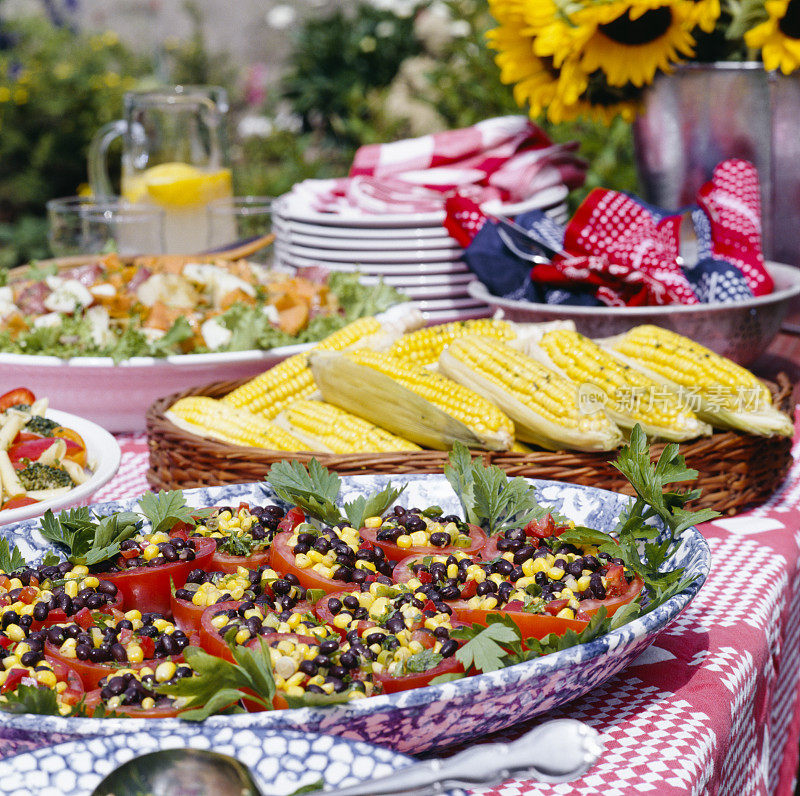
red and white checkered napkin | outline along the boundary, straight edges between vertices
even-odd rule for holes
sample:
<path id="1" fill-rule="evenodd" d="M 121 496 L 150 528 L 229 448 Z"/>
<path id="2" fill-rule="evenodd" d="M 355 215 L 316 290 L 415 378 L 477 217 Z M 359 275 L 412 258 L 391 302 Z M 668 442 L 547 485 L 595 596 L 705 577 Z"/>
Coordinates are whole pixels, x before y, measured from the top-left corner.
<path id="1" fill-rule="evenodd" d="M 293 187 L 290 198 L 301 200 L 318 212 L 382 214 L 389 213 L 422 213 L 443 211 L 445 196 L 455 189 L 466 192 L 476 203 L 496 199 L 509 202 L 523 201 L 546 189 L 562 185 L 577 187 L 583 183 L 587 164 L 576 156 L 577 143 L 553 144 L 544 132 L 525 116 L 507 116 L 485 120 L 471 127 L 383 144 L 366 145 L 357 151 L 348 177 L 336 180 L 306 180 Z"/>
<path id="2" fill-rule="evenodd" d="M 700 303 L 678 263 L 679 241 L 674 216 L 659 221 L 647 208 L 625 194 L 603 189 L 594 189 L 580 206 L 566 228 L 564 249 L 578 259 L 566 258 L 555 260 L 553 268 L 562 271 L 569 267 L 586 269 L 597 281 L 607 274 L 605 289 L 596 293 L 601 300 L 612 305 L 641 304 L 655 305 Z M 543 281 L 541 272 L 533 271 L 531 276 L 535 281 Z M 635 286 L 635 290 L 624 289 Z"/>
<path id="3" fill-rule="evenodd" d="M 758 173 L 752 164 L 743 160 L 725 160 L 717 166 L 710 181 L 703 186 L 698 193 L 697 200 L 708 216 L 711 224 L 711 250 L 714 257 L 731 263 L 740 270 L 755 296 L 771 293 L 775 284 L 765 269 L 761 243 L 761 209 Z"/>

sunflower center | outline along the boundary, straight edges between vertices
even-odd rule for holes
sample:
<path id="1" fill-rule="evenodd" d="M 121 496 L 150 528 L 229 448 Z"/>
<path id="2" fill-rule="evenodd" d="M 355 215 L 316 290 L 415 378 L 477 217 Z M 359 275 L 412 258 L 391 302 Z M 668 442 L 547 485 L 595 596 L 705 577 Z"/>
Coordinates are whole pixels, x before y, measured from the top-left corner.
<path id="1" fill-rule="evenodd" d="M 621 44 L 636 46 L 648 44 L 661 38 L 668 30 L 672 22 L 672 13 L 669 7 L 661 7 L 647 12 L 633 22 L 630 18 L 629 11 L 609 23 L 599 26 L 599 30 L 610 39 Z"/>
<path id="2" fill-rule="evenodd" d="M 785 14 L 782 19 L 778 22 L 778 28 L 786 37 L 794 39 L 800 39 L 800 0 L 790 0 Z"/>

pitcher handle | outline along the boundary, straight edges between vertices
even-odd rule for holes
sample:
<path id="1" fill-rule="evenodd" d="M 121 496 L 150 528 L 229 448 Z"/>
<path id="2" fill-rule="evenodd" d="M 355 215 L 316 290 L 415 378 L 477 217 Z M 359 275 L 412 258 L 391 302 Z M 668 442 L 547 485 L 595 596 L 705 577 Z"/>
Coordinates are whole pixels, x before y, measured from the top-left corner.
<path id="1" fill-rule="evenodd" d="M 116 120 L 101 127 L 93 137 L 89 146 L 87 163 L 89 184 L 94 196 L 99 199 L 108 198 L 114 196 L 113 188 L 108 174 L 107 163 L 107 150 L 112 141 L 126 133 L 127 129 L 127 122 L 123 120 Z"/>

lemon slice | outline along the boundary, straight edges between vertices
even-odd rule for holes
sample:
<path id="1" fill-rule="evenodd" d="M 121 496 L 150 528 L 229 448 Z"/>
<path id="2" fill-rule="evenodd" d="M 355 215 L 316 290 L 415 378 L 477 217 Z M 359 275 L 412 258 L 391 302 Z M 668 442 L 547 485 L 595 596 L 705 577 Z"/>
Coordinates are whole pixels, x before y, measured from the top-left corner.
<path id="1" fill-rule="evenodd" d="M 156 204 L 171 207 L 186 207 L 198 205 L 204 205 L 213 200 L 230 196 L 232 192 L 231 173 L 229 169 L 220 169 L 211 173 L 185 163 L 173 162 L 160 164 L 146 170 L 139 175 L 127 181 L 125 188 L 125 198 L 133 202 L 148 198 Z"/>

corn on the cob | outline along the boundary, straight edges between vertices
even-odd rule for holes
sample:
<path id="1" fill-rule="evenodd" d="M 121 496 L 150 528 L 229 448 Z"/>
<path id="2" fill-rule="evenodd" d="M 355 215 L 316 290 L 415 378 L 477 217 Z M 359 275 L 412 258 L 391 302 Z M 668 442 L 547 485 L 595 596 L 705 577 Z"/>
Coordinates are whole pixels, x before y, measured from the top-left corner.
<path id="1" fill-rule="evenodd" d="M 341 454 L 367 452 L 419 451 L 418 446 L 334 405 L 315 400 L 298 400 L 289 405 L 275 418 L 274 422 L 308 445 L 311 449 Z"/>
<path id="2" fill-rule="evenodd" d="M 387 354 L 358 350 L 345 352 L 311 352 L 309 359 L 314 377 L 324 399 L 420 445 L 436 449 L 449 449 L 457 439 L 470 447 L 494 450 L 507 450 L 513 442 L 513 424 L 499 409 L 483 397 L 439 374 L 424 369 L 407 367 Z"/>
<path id="3" fill-rule="evenodd" d="M 452 342 L 439 358 L 439 368 L 449 377 L 487 397 L 500 407 L 514 422 L 517 438 L 553 450 L 568 448 L 578 450 L 613 450 L 623 441 L 622 432 L 601 410 L 587 412 L 578 407 L 576 385 L 549 368 L 497 340 L 485 337 L 465 336 Z"/>
<path id="4" fill-rule="evenodd" d="M 316 390 L 312 374 L 307 366 L 307 353 L 300 353 L 288 358 L 224 396 L 221 400 L 226 405 L 247 410 L 252 413 L 259 413 L 267 420 L 274 418 L 284 406 L 296 399 L 308 397 Z"/>
<path id="5" fill-rule="evenodd" d="M 655 381 L 629 365 L 620 361 L 591 340 L 576 332 L 564 330 L 547 331 L 531 350 L 531 355 L 547 366 L 552 367 L 577 384 L 579 404 L 583 406 L 600 405 L 611 419 L 623 428 L 631 428 L 638 423 L 648 435 L 674 441 L 686 440 L 711 433 L 711 428 L 680 402 L 673 390 Z"/>
<path id="6" fill-rule="evenodd" d="M 205 396 L 190 396 L 179 399 L 165 414 L 174 424 L 193 433 L 238 445 L 284 451 L 309 450 L 308 446 L 285 430 L 259 416 Z"/>
<path id="7" fill-rule="evenodd" d="M 504 320 L 486 319 L 472 319 L 427 327 L 404 335 L 392 345 L 388 353 L 405 363 L 417 366 L 429 365 L 435 363 L 446 346 L 464 335 L 478 335 L 490 337 L 505 341 L 516 337 L 513 324 Z"/>
<path id="8" fill-rule="evenodd" d="M 316 388 L 310 371 L 307 366 L 307 352 L 290 357 L 241 386 L 222 398 L 223 402 L 237 408 L 243 408 L 255 413 L 259 413 L 269 420 L 275 417 L 283 408 L 294 400 L 305 398 L 313 394 Z M 360 318 L 325 338 L 316 345 L 314 349 L 339 351 L 357 345 L 385 347 L 409 328 L 414 328 L 423 322 L 420 312 L 409 310 L 400 313 L 389 310 L 381 316 Z"/>
<path id="9" fill-rule="evenodd" d="M 700 417 L 713 425 L 737 429 L 763 436 L 781 435 L 791 437 L 793 430 L 791 419 L 785 414 L 774 408 L 769 390 L 747 369 L 687 338 L 669 330 L 650 325 L 643 325 L 634 328 L 624 334 L 607 340 L 603 344 L 624 360 L 655 380 L 674 388 Z"/>

